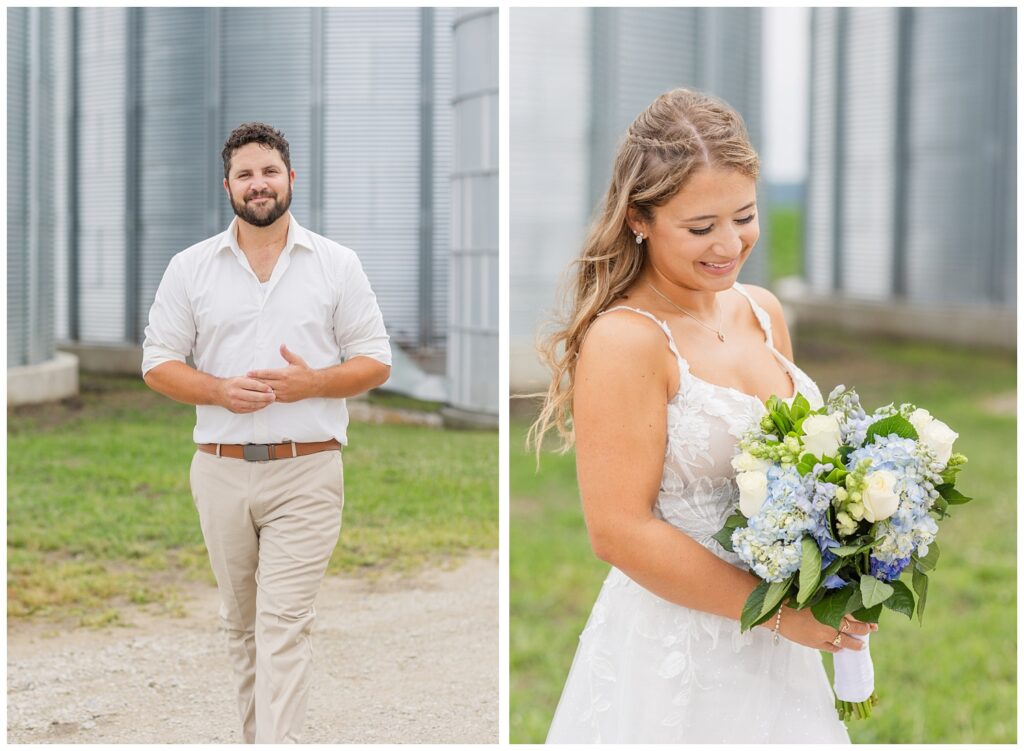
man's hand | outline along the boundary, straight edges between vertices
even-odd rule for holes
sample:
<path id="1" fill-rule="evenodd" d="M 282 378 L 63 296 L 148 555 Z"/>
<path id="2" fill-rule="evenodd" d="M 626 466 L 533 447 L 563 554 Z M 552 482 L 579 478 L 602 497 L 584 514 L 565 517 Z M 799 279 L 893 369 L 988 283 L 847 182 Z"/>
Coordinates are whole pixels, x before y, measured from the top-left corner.
<path id="1" fill-rule="evenodd" d="M 235 377 L 222 380 L 219 385 L 218 401 L 219 405 L 236 414 L 242 414 L 254 412 L 264 408 L 276 400 L 275 394 L 270 386 L 250 377 Z"/>
<path id="2" fill-rule="evenodd" d="M 283 343 L 280 348 L 281 355 L 290 364 L 285 368 L 270 370 L 257 370 L 248 372 L 247 376 L 260 382 L 271 388 L 278 402 L 287 403 L 318 396 L 321 390 L 321 374 L 317 370 L 310 368 L 304 360 L 290 351 Z"/>

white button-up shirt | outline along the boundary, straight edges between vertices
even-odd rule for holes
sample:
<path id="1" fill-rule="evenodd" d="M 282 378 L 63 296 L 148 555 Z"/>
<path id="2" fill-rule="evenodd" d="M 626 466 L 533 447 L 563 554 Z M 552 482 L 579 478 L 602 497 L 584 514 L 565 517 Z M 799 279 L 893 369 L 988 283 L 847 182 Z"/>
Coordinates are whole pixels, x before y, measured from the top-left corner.
<path id="1" fill-rule="evenodd" d="M 142 373 L 170 360 L 184 362 L 191 353 L 197 370 L 221 378 L 244 376 L 249 370 L 286 368 L 287 364 L 278 350 L 282 344 L 316 370 L 363 355 L 391 365 L 391 353 L 380 309 L 355 252 L 301 227 L 291 214 L 286 244 L 267 283 L 262 286 L 237 242 L 235 218 L 225 232 L 182 251 L 171 259 L 156 293 L 144 337 Z M 198 443 L 263 443 L 324 441 L 332 437 L 345 445 L 348 416 L 345 399 L 311 398 L 291 403 L 274 403 L 254 413 L 236 414 L 220 406 L 198 405 L 194 441 Z"/>

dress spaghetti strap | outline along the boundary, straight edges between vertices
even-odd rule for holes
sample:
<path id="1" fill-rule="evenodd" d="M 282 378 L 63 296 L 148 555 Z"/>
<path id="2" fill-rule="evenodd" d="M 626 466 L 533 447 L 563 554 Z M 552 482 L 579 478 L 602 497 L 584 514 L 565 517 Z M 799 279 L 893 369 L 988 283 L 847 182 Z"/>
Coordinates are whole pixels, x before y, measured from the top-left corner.
<path id="1" fill-rule="evenodd" d="M 600 312 L 598 316 L 618 310 L 627 310 L 646 317 L 655 322 L 667 337 L 670 349 L 678 360 L 685 362 L 679 352 L 670 329 L 666 323 L 647 311 L 640 309 L 622 305 L 619 305 Z"/>
<path id="2" fill-rule="evenodd" d="M 771 320 L 769 315 L 753 298 L 744 288 L 739 282 L 733 284 L 735 290 L 747 299 L 761 327 L 765 334 L 768 346 L 774 349 Z"/>

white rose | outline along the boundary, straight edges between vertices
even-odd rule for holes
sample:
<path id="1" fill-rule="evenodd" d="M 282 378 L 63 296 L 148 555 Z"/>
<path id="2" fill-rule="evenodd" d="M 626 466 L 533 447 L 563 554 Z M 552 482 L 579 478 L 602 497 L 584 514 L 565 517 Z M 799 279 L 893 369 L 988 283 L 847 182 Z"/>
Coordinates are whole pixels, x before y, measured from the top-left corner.
<path id="1" fill-rule="evenodd" d="M 865 478 L 865 486 L 862 493 L 861 501 L 864 509 L 863 518 L 872 523 L 889 518 L 896 510 L 900 499 L 895 492 L 896 477 L 889 470 L 880 470 L 869 474 Z"/>
<path id="2" fill-rule="evenodd" d="M 759 459 L 755 457 L 748 452 L 745 451 L 735 456 L 731 461 L 731 465 L 736 472 L 765 471 L 769 468 L 770 464 L 767 460 Z"/>
<path id="3" fill-rule="evenodd" d="M 803 439 L 804 450 L 819 458 L 826 456 L 834 456 L 840 444 L 840 429 L 838 421 L 835 415 L 811 415 L 805 419 L 802 426 L 805 434 Z"/>
<path id="4" fill-rule="evenodd" d="M 934 419 L 919 434 L 920 440 L 936 454 L 936 460 L 945 466 L 949 461 L 954 443 L 959 436 L 942 421 Z"/>
<path id="5" fill-rule="evenodd" d="M 921 437 L 927 428 L 934 420 L 928 411 L 924 409 L 918 408 L 908 416 L 909 421 Z"/>
<path id="6" fill-rule="evenodd" d="M 745 471 L 737 474 L 736 481 L 740 491 L 740 511 L 748 518 L 752 517 L 762 506 L 767 497 L 767 476 L 765 472 L 759 471 Z"/>

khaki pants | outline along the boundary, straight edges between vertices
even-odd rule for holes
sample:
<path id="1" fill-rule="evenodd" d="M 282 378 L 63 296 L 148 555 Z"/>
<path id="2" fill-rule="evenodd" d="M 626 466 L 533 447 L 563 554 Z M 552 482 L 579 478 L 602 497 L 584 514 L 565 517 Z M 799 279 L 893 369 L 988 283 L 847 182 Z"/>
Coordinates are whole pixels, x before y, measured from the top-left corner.
<path id="1" fill-rule="evenodd" d="M 312 663 L 311 630 L 315 614 L 314 601 L 330 557 L 339 536 L 344 498 L 341 452 L 336 450 L 259 463 L 195 452 L 189 478 L 221 600 L 220 617 L 228 636 L 228 649 L 236 680 L 244 739 L 248 743 L 297 743 L 306 708 Z"/>

